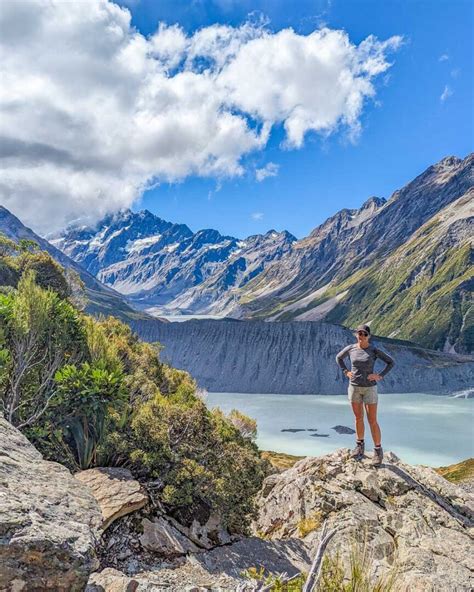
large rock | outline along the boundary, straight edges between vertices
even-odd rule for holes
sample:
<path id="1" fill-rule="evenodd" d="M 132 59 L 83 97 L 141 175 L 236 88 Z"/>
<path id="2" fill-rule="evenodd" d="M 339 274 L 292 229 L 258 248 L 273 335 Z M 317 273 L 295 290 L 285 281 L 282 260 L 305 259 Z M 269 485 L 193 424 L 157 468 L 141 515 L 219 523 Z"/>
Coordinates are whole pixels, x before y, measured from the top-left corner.
<path id="1" fill-rule="evenodd" d="M 90 579 L 85 592 L 133 592 L 138 591 L 139 583 L 135 578 L 131 578 L 116 569 L 110 568 L 106 568 L 100 572 L 93 574 Z"/>
<path id="2" fill-rule="evenodd" d="M 329 528 L 337 526 L 341 529 L 335 536 L 328 547 L 328 553 L 339 551 L 345 560 L 354 542 L 366 540 L 368 549 L 373 558 L 374 575 L 397 566 L 397 584 L 402 591 L 469 591 L 473 586 L 474 560 L 472 541 L 474 533 L 474 496 L 445 480 L 432 469 L 405 465 L 394 455 L 388 452 L 383 467 L 376 469 L 371 466 L 369 459 L 359 462 L 350 459 L 348 449 L 343 449 L 322 457 L 303 459 L 283 473 L 269 477 L 265 483 L 258 501 L 259 510 L 255 525 L 255 530 L 267 538 L 302 537 L 309 543 L 316 543 L 323 521 L 327 518 Z"/>
<path id="3" fill-rule="evenodd" d="M 183 555 L 190 552 L 195 552 L 199 550 L 197 546 L 192 541 L 182 534 L 164 518 L 160 516 L 151 520 L 144 518 L 142 524 L 143 530 L 143 534 L 140 538 L 140 542 L 144 548 L 165 557 L 171 557 L 179 555 Z"/>
<path id="4" fill-rule="evenodd" d="M 45 461 L 40 454 L 23 435 L 4 419 L 0 417 L 0 591 L 25 592 L 32 590 L 53 590 L 57 592 L 71 592 L 83 590 L 90 573 L 98 567 L 95 550 L 101 519 L 100 509 L 88 489 L 76 480 L 66 468 L 56 463 Z"/>
<path id="5" fill-rule="evenodd" d="M 94 468 L 77 473 L 75 477 L 89 488 L 97 501 L 101 510 L 103 519 L 102 528 L 105 530 L 115 520 L 127 514 L 138 510 L 144 507 L 148 501 L 147 495 L 144 491 L 139 482 L 134 479 L 131 473 L 128 469 L 115 467 L 109 467 L 105 468 Z"/>

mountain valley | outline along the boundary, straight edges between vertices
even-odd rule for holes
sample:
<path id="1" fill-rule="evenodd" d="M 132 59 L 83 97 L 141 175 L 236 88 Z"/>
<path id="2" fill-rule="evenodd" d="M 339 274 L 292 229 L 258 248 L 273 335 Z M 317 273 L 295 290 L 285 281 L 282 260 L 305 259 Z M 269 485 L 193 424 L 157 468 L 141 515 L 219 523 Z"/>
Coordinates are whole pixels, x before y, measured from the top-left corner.
<path id="1" fill-rule="evenodd" d="M 449 352 L 470 353 L 474 348 L 474 315 L 472 306 L 473 266 L 472 244 L 474 211 L 473 166 L 474 158 L 472 154 L 463 159 L 449 156 L 432 166 L 389 198 L 370 197 L 359 209 L 341 210 L 312 231 L 308 237 L 298 240 L 287 231 L 273 231 L 240 239 L 209 229 L 192 232 L 186 225 L 170 223 L 147 211 L 135 213 L 128 210 L 106 217 L 94 227 L 69 228 L 51 242 L 106 285 L 121 293 L 135 306 L 156 315 L 201 315 L 273 321 L 292 320 L 322 320 L 351 326 L 365 319 L 377 334 L 414 341 L 422 345 Z"/>

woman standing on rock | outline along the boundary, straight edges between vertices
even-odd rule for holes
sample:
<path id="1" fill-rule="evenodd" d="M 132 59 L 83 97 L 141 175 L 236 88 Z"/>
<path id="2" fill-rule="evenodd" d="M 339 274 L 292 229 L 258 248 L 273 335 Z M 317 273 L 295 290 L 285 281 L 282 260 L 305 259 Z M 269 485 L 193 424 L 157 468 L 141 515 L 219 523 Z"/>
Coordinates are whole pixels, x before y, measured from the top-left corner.
<path id="1" fill-rule="evenodd" d="M 370 342 L 370 327 L 366 325 L 360 325 L 355 332 L 357 343 L 349 345 L 339 352 L 336 357 L 337 364 L 341 367 L 345 375 L 349 380 L 348 395 L 355 417 L 356 435 L 357 439 L 355 448 L 352 453 L 352 457 L 359 459 L 363 457 L 365 451 L 364 436 L 364 405 L 374 444 L 373 466 L 380 466 L 383 459 L 383 450 L 381 444 L 381 432 L 377 420 L 377 406 L 378 402 L 377 383 L 390 371 L 394 364 L 393 360 L 390 356 L 374 346 Z M 378 357 L 387 364 L 381 373 L 374 373 L 374 364 Z M 346 366 L 344 360 L 348 355 L 351 362 L 351 371 Z"/>

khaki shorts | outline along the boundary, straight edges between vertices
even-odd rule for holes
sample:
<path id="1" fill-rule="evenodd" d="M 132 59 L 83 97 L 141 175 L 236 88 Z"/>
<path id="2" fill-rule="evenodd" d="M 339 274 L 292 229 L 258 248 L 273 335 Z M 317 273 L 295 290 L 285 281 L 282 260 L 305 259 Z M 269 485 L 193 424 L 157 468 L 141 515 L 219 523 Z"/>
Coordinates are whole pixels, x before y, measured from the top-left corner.
<path id="1" fill-rule="evenodd" d="M 367 387 L 361 386 L 356 386 L 349 383 L 348 392 L 348 397 L 351 403 L 357 403 L 374 404 L 378 403 L 378 397 L 377 386 L 371 386 Z"/>

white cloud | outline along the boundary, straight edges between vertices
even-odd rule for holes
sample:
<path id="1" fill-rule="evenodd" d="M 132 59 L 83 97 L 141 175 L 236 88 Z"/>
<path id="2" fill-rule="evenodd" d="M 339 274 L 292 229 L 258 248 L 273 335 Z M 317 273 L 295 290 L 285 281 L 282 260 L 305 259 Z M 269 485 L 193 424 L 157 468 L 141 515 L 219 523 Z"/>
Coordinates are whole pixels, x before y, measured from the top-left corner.
<path id="1" fill-rule="evenodd" d="M 439 58 L 440 63 L 441 62 L 449 60 L 449 55 L 447 53 L 443 53 Z"/>
<path id="2" fill-rule="evenodd" d="M 93 219 L 115 209 L 131 205 L 149 185 L 165 181 L 179 181 L 192 174 L 220 179 L 243 174 L 246 154 L 264 149 L 274 124 L 284 125 L 287 147 L 302 147 L 306 133 L 312 131 L 327 135 L 342 129 L 350 135 L 357 135 L 364 103 L 375 95 L 374 79 L 391 67 L 386 55 L 401 44 L 398 36 L 382 42 L 371 36 L 357 46 L 352 43 L 345 32 L 324 29 L 302 36 L 287 28 L 273 34 L 263 22 L 243 24 L 239 27 L 212 25 L 188 35 L 179 26 L 160 24 L 148 39 L 131 27 L 129 11 L 107 0 L 70 3 L 59 0 L 3 0 L 0 15 L 0 59 L 2 64 L 0 150 L 0 202 L 36 229 L 44 232 L 62 228 L 69 220 L 87 217 Z"/>
<path id="3" fill-rule="evenodd" d="M 260 182 L 269 177 L 277 176 L 279 169 L 279 165 L 273 162 L 269 162 L 262 168 L 255 170 L 255 176 L 257 181 Z"/>
<path id="4" fill-rule="evenodd" d="M 448 85 L 445 85 L 444 89 L 441 95 L 440 96 L 440 100 L 441 102 L 445 102 L 447 99 L 453 95 L 453 91 L 451 89 Z"/>
<path id="5" fill-rule="evenodd" d="M 263 219 L 264 215 L 264 213 L 260 212 L 255 212 L 251 214 L 251 218 L 256 221 L 259 221 Z"/>

